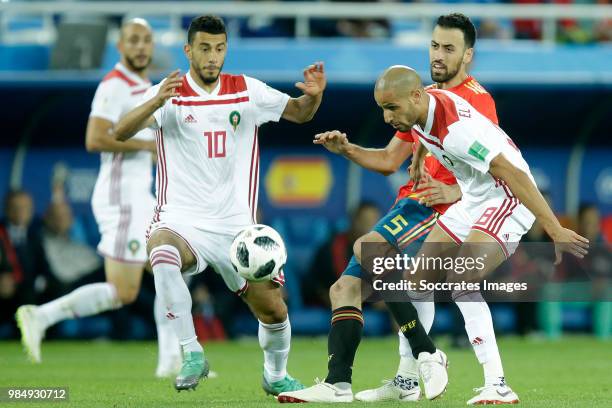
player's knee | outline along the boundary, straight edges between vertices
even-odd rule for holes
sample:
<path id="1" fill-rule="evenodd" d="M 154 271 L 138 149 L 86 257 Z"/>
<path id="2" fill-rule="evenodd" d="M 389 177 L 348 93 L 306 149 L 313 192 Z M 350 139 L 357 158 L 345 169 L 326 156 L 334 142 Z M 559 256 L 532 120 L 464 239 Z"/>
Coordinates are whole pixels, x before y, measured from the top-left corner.
<path id="1" fill-rule="evenodd" d="M 263 305 L 254 311 L 258 319 L 262 322 L 268 324 L 281 323 L 287 320 L 288 312 L 287 307 L 284 301 L 281 300 L 279 301 L 272 302 L 266 305 Z"/>
<path id="2" fill-rule="evenodd" d="M 353 245 L 353 252 L 355 257 L 360 264 L 361 264 L 361 250 L 362 244 L 365 240 L 365 236 L 362 236 L 355 241 Z"/>
<path id="3" fill-rule="evenodd" d="M 357 280 L 353 281 L 352 279 L 350 280 L 339 278 L 330 288 L 329 293 L 331 302 L 334 307 L 337 307 L 355 303 L 358 299 L 360 295 L 360 285 L 356 284 Z"/>

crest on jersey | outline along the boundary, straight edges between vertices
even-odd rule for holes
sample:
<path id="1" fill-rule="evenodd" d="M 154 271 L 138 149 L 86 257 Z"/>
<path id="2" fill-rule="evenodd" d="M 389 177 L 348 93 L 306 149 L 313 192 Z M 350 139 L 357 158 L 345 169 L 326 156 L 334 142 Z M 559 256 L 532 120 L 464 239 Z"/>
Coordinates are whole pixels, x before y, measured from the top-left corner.
<path id="1" fill-rule="evenodd" d="M 229 116 L 229 121 L 234 130 L 235 131 L 240 122 L 241 118 L 240 113 L 237 111 L 232 111 Z"/>
<path id="2" fill-rule="evenodd" d="M 442 156 L 446 163 L 450 165 L 452 167 L 454 167 L 454 163 L 453 162 L 450 158 L 445 155 L 442 155 Z"/>
<path id="3" fill-rule="evenodd" d="M 140 243 L 138 240 L 134 239 L 128 242 L 128 248 L 132 254 L 133 255 L 137 254 L 136 253 L 140 248 Z"/>

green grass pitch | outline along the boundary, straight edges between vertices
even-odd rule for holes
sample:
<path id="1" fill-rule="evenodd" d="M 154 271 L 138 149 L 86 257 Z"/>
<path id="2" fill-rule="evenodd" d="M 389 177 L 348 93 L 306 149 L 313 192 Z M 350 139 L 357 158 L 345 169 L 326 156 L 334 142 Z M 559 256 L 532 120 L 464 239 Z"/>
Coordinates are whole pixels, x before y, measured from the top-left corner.
<path id="1" fill-rule="evenodd" d="M 262 356 L 255 338 L 236 342 L 214 343 L 205 346 L 212 369 L 218 372 L 219 378 L 204 380 L 195 392 L 175 392 L 169 380 L 158 380 L 153 377 L 156 360 L 156 344 L 152 342 L 143 343 L 77 342 L 48 342 L 43 345 L 43 365 L 31 365 L 26 360 L 17 342 L 0 342 L 0 387 L 16 386 L 27 387 L 69 386 L 69 401 L 56 403 L 0 403 L 0 408 L 34 406 L 51 407 L 270 407 L 279 404 L 271 397 L 266 397 L 260 387 Z M 523 407 L 612 407 L 612 343 L 599 341 L 585 337 L 567 337 L 556 342 L 501 338 L 499 343 L 509 384 L 518 392 Z M 395 337 L 380 339 L 364 339 L 358 352 L 354 368 L 353 391 L 379 385 L 380 379 L 392 377 L 397 363 L 397 345 Z M 434 401 L 421 400 L 417 405 L 421 407 L 461 407 L 473 395 L 472 388 L 482 385 L 482 373 L 471 350 L 448 350 L 450 380 L 448 390 L 441 399 Z M 323 377 L 326 371 L 326 338 L 299 338 L 294 340 L 289 362 L 290 373 L 308 385 L 312 384 L 316 376 Z M 375 406 L 399 406 L 399 403 L 384 403 Z M 439 345 L 444 348 L 446 343 L 440 340 Z M 369 404 L 353 403 L 364 407 Z"/>

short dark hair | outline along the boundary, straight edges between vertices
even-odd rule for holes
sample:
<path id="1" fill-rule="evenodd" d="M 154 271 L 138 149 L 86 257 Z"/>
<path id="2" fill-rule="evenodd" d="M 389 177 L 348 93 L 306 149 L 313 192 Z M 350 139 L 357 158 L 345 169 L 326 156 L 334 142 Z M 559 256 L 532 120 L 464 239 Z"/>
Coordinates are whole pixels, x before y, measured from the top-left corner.
<path id="1" fill-rule="evenodd" d="M 220 17 L 212 15 L 203 15 L 193 19 L 190 24 L 188 30 L 188 43 L 191 44 L 193 40 L 193 38 L 197 32 L 205 32 L 211 34 L 224 34 L 227 36 L 226 30 L 224 22 Z"/>
<path id="2" fill-rule="evenodd" d="M 439 16 L 435 24 L 443 28 L 456 29 L 462 31 L 467 48 L 473 48 L 475 44 L 476 38 L 476 29 L 474 25 L 470 19 L 466 15 L 459 13 L 453 13 L 445 15 Z"/>

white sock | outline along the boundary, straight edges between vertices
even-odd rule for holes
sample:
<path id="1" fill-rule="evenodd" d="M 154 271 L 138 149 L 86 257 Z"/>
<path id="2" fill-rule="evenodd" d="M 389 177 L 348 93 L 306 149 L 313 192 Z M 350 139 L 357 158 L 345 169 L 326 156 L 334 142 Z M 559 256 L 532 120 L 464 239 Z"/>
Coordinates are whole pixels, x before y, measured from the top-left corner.
<path id="1" fill-rule="evenodd" d="M 45 304 L 39 306 L 38 310 L 45 329 L 63 320 L 93 315 L 106 311 L 116 309 L 122 306 L 118 298 L 114 285 L 106 282 L 85 285 L 76 289 L 68 294 Z"/>
<path id="2" fill-rule="evenodd" d="M 179 251 L 174 247 L 170 245 L 161 245 L 153 249 L 150 254 L 150 260 L 152 267 L 156 292 L 161 299 L 166 309 L 166 318 L 169 319 L 175 334 L 176 334 L 182 347 L 183 352 L 203 352 L 202 346 L 198 343 L 192 316 L 191 312 L 192 302 L 191 296 L 187 286 L 184 281 L 180 272 L 181 266 L 181 260 Z"/>
<path id="3" fill-rule="evenodd" d="M 166 316 L 166 309 L 160 295 L 156 296 L 154 304 L 154 315 L 156 324 L 158 343 L 158 364 L 160 364 L 181 355 L 179 340 L 173 329 L 171 322 Z"/>
<path id="4" fill-rule="evenodd" d="M 275 382 L 284 379 L 287 374 L 287 362 L 290 348 L 291 332 L 291 327 L 288 316 L 285 321 L 281 323 L 269 324 L 259 322 L 258 338 L 260 346 L 264 353 L 264 376 L 268 382 Z"/>
<path id="5" fill-rule="evenodd" d="M 413 305 L 417 311 L 418 317 L 420 322 L 427 333 L 429 333 L 433 325 L 435 314 L 434 293 L 433 291 L 423 292 L 417 292 L 409 291 L 408 295 L 411 300 Z"/>
<path id="6" fill-rule="evenodd" d="M 463 316 L 468 337 L 478 360 L 483 365 L 485 381 L 485 385 L 498 384 L 504 376 L 502 364 L 496 340 L 490 309 L 479 292 L 473 292 L 469 293 L 463 293 L 458 296 L 453 297 Z"/>
<path id="7" fill-rule="evenodd" d="M 400 361 L 396 375 L 402 377 L 406 379 L 418 379 L 417 360 L 413 356 L 411 348 L 407 338 L 405 337 L 401 331 L 398 332 L 399 342 L 399 347 Z"/>

